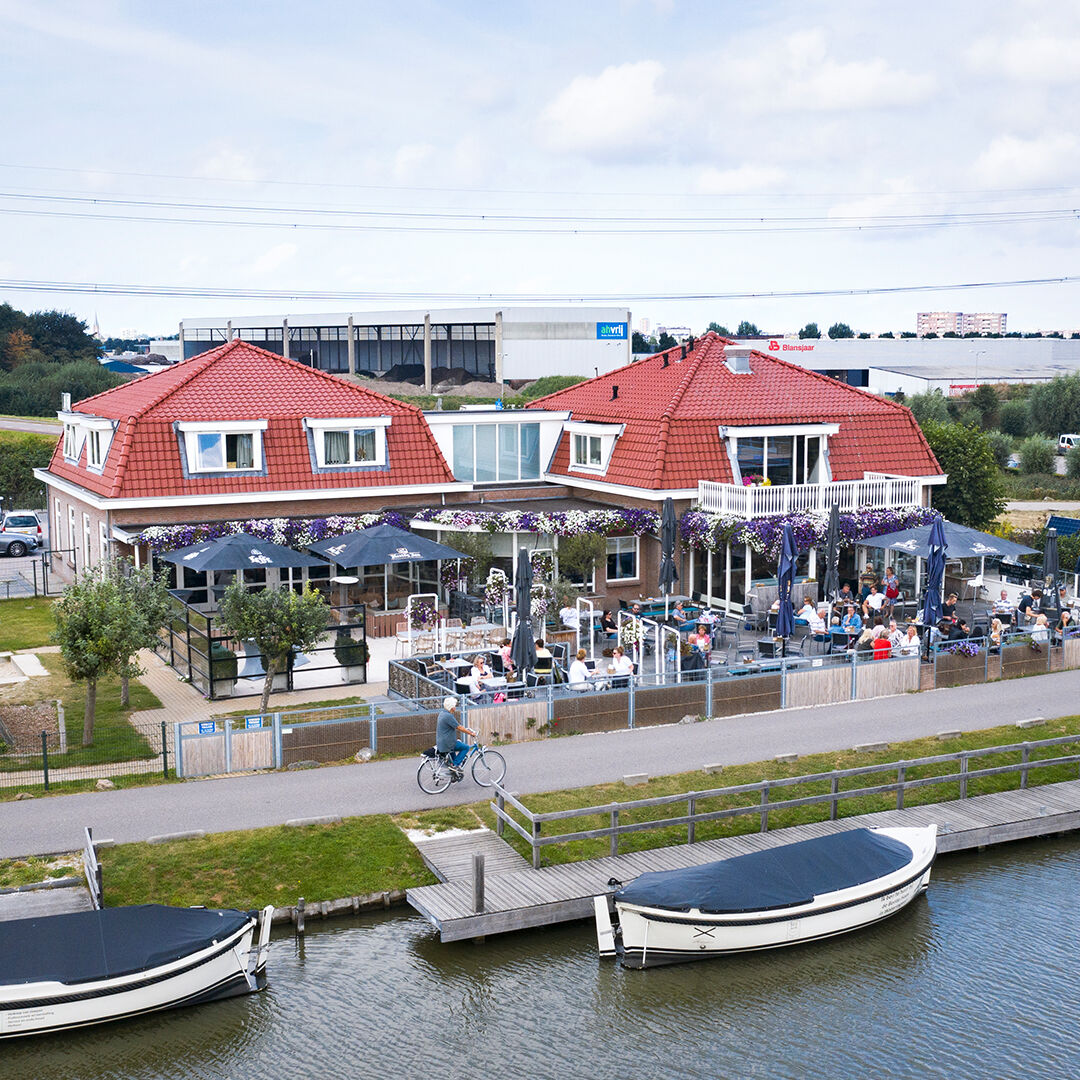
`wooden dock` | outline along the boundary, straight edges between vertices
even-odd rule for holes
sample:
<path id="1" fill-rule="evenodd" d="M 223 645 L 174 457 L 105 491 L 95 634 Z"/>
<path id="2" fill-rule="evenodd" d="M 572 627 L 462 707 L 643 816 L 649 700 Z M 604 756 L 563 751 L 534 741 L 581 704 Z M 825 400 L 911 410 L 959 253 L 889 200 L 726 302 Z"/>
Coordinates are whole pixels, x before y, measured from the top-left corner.
<path id="1" fill-rule="evenodd" d="M 608 879 L 627 881 L 644 872 L 686 867 L 857 827 L 939 826 L 938 853 L 969 850 L 1004 842 L 1063 833 L 1080 828 L 1080 781 L 1064 782 L 728 838 L 662 848 L 534 869 L 495 835 L 471 833 L 448 839 L 444 855 L 425 841 L 420 851 L 444 883 L 407 890 L 407 902 L 434 925 L 444 943 L 593 917 L 593 897 L 610 891 Z M 485 855 L 482 910 L 475 910 L 472 854 L 482 850 Z M 507 850 L 519 864 L 508 870 Z"/>

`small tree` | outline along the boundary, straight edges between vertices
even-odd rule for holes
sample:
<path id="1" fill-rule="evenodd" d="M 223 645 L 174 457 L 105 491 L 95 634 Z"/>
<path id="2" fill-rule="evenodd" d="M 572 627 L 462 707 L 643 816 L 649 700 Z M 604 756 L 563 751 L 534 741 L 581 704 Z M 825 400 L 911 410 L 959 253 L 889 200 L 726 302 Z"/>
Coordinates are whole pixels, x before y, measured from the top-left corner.
<path id="1" fill-rule="evenodd" d="M 707 330 L 714 332 L 722 336 L 730 337 L 731 333 L 727 327 L 712 320 L 708 325 Z"/>
<path id="2" fill-rule="evenodd" d="M 591 579 L 597 563 L 606 557 L 607 545 L 606 538 L 596 533 L 586 533 L 559 538 L 558 555 L 560 573 L 572 579 L 588 583 Z"/>
<path id="3" fill-rule="evenodd" d="M 947 402 L 939 388 L 910 396 L 907 403 L 920 426 L 924 427 L 927 422 L 945 423 L 949 421 L 949 416 Z"/>
<path id="4" fill-rule="evenodd" d="M 1024 440 L 1018 451 L 1021 471 L 1025 474 L 1042 474 L 1054 472 L 1055 443 L 1045 436 L 1034 435 Z"/>
<path id="5" fill-rule="evenodd" d="M 1056 438 L 1060 434 L 1080 431 L 1080 372 L 1058 376 L 1046 383 L 1033 386 L 1030 391 L 1029 402 L 1034 429 Z"/>
<path id="6" fill-rule="evenodd" d="M 828 331 L 828 336 L 830 339 L 851 338 L 855 336 L 850 326 L 845 323 L 838 322 L 833 324 Z"/>
<path id="7" fill-rule="evenodd" d="M 1009 436 L 997 431 L 990 431 L 988 435 L 990 445 L 996 462 L 1000 468 L 1006 468 L 1012 453 L 1013 441 Z"/>
<path id="8" fill-rule="evenodd" d="M 108 674 L 137 675 L 139 669 L 131 663 L 133 615 L 129 599 L 112 570 L 106 563 L 82 572 L 78 581 L 66 587 L 63 594 L 52 608 L 56 624 L 51 640 L 58 644 L 69 677 L 87 683 L 83 733 L 83 746 L 92 745 L 98 680 Z"/>
<path id="9" fill-rule="evenodd" d="M 993 386 L 981 383 L 971 395 L 971 403 L 980 415 L 981 423 L 984 428 L 992 427 L 1000 406 L 999 397 Z"/>
<path id="10" fill-rule="evenodd" d="M 675 347 L 678 343 L 674 337 L 665 331 L 659 334 L 658 345 L 659 352 Z"/>
<path id="11" fill-rule="evenodd" d="M 1027 401 L 1021 397 L 1004 402 L 999 410 L 999 422 L 1000 430 L 1006 434 L 1015 437 L 1025 437 L 1031 432 L 1031 418 L 1030 409 Z"/>
<path id="12" fill-rule="evenodd" d="M 263 658 L 266 671 L 260 711 L 266 713 L 274 676 L 286 670 L 288 661 L 294 651 L 306 651 L 315 645 L 326 630 L 328 619 L 326 605 L 322 596 L 308 585 L 301 594 L 289 589 L 265 589 L 259 592 L 250 592 L 237 580 L 226 589 L 221 606 L 222 622 L 229 632 L 244 640 L 253 640 Z"/>
<path id="13" fill-rule="evenodd" d="M 753 323 L 744 319 L 738 326 L 736 332 L 736 337 L 753 337 L 760 336 L 760 332 L 757 326 Z"/>
<path id="14" fill-rule="evenodd" d="M 821 339 L 821 333 L 817 322 L 810 322 L 803 327 L 798 333 L 799 339 Z"/>
<path id="15" fill-rule="evenodd" d="M 975 426 L 929 421 L 921 426 L 929 444 L 948 480 L 944 488 L 935 488 L 933 500 L 936 508 L 948 519 L 962 525 L 981 530 L 986 529 L 1004 509 L 1006 501 L 1001 477 L 988 436 Z"/>
<path id="16" fill-rule="evenodd" d="M 121 706 L 129 706 L 129 683 L 131 674 L 142 674 L 135 655 L 142 649 L 152 648 L 156 641 L 158 629 L 167 622 L 171 605 L 167 587 L 167 571 L 163 569 L 156 575 L 148 565 L 135 570 L 129 560 L 118 560 L 111 563 L 112 570 L 129 611 L 129 632 L 126 646 L 130 651 L 125 658 L 121 678 Z"/>
<path id="17" fill-rule="evenodd" d="M 469 578 L 474 585 L 486 581 L 488 572 L 494 561 L 492 539 L 489 533 L 482 532 L 478 533 L 456 533 L 448 544 L 472 562 L 468 564 L 470 569 Z"/>
<path id="18" fill-rule="evenodd" d="M 1070 480 L 1080 480 L 1080 446 L 1074 446 L 1065 454 L 1066 474 Z"/>

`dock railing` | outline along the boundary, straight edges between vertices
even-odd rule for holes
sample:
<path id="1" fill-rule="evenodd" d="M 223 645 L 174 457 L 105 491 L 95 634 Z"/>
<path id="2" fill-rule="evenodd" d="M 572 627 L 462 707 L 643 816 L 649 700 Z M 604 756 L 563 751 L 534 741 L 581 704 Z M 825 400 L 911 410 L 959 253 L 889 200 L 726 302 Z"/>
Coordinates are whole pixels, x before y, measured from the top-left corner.
<path id="1" fill-rule="evenodd" d="M 1042 758 L 1031 757 L 1033 752 L 1080 742 L 1080 735 L 1070 735 L 822 773 L 760 781 L 753 783 L 559 811 L 533 813 L 518 798 L 497 784 L 491 808 L 496 817 L 496 835 L 503 837 L 506 825 L 530 844 L 533 868 L 540 869 L 542 850 L 547 846 L 584 840 L 610 838 L 610 855 L 617 855 L 620 836 L 654 829 L 686 827 L 688 843 L 695 843 L 698 824 L 758 814 L 761 832 L 768 832 L 770 812 L 828 804 L 830 820 L 837 820 L 841 801 L 896 793 L 896 809 L 903 809 L 906 792 L 941 784 L 958 784 L 959 799 L 966 799 L 972 780 L 1019 773 L 1021 790 L 1027 788 L 1031 770 L 1080 764 L 1080 753 Z M 608 816 L 608 826 L 543 836 L 545 823 L 594 816 Z M 627 823 L 620 818 L 635 811 L 686 804 L 686 814 Z M 827 793 L 773 801 L 772 792 L 799 785 L 828 782 L 831 787 Z M 739 806 L 701 812 L 697 806 L 706 800 L 756 795 L 756 801 Z M 895 781 L 841 790 L 841 783 L 848 779 L 895 773 Z M 1019 752 L 1019 762 L 972 769 L 971 763 L 987 756 Z M 956 763 L 958 769 L 947 773 L 909 778 L 908 770 Z M 525 822 L 517 821 L 510 810 L 516 811 Z"/>

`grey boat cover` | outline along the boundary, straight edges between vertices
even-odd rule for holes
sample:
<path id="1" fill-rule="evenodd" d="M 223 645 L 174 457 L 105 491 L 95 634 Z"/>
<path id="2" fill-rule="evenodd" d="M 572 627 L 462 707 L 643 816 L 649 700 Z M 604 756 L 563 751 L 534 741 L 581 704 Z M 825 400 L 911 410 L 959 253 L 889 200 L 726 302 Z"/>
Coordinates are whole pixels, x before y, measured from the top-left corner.
<path id="1" fill-rule="evenodd" d="M 645 873 L 614 893 L 617 902 L 683 912 L 694 909 L 713 914 L 765 911 L 811 902 L 815 896 L 862 884 L 897 871 L 912 861 L 913 851 L 900 841 L 868 829 L 860 828 L 678 870 Z"/>
<path id="2" fill-rule="evenodd" d="M 150 969 L 182 958 L 226 939 L 246 925 L 257 914 L 237 911 L 142 905 L 0 922 L 0 985 L 14 985 L 45 981 L 73 984 L 118 977 Z"/>

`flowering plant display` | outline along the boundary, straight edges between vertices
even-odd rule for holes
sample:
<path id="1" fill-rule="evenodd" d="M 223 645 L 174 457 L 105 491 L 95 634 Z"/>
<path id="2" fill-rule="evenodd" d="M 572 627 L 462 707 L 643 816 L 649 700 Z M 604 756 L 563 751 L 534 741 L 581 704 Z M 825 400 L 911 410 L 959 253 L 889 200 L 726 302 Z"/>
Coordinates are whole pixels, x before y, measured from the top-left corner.
<path id="1" fill-rule="evenodd" d="M 412 604 L 410 611 L 410 623 L 412 629 L 421 629 L 434 627 L 437 621 L 437 613 L 434 606 L 429 602 L 420 600 Z"/>
<path id="2" fill-rule="evenodd" d="M 742 482 L 743 486 L 772 486 L 771 480 L 759 474 L 749 474 L 743 477 Z"/>
<path id="3" fill-rule="evenodd" d="M 940 650 L 949 653 L 971 657 L 979 656 L 981 650 L 980 646 L 977 641 L 969 640 L 963 640 L 947 646 Z"/>
<path id="4" fill-rule="evenodd" d="M 419 511 L 412 519 L 460 530 L 495 532 L 527 532 L 555 536 L 574 536 L 592 533 L 605 536 L 622 535 L 639 535 L 659 532 L 660 516 L 656 511 L 639 508 L 621 508 L 548 512 L 522 511 L 494 512 L 461 507 L 457 508 L 429 508 Z"/>
<path id="5" fill-rule="evenodd" d="M 501 606 L 506 595 L 510 588 L 508 579 L 504 571 L 496 567 L 491 567 L 485 586 L 484 601 L 486 605 L 493 608 Z"/>
<path id="6" fill-rule="evenodd" d="M 543 621 L 546 617 L 550 600 L 549 589 L 545 583 L 533 584 L 531 591 L 530 612 L 533 619 Z"/>
<path id="7" fill-rule="evenodd" d="M 691 509 L 684 513 L 680 521 L 680 534 L 684 543 L 699 550 L 719 551 L 729 544 L 747 543 L 754 551 L 773 559 L 778 559 L 785 523 L 792 526 L 797 548 L 801 551 L 825 546 L 829 513 L 796 512 L 748 520 L 732 516 Z M 913 506 L 900 508 L 867 507 L 840 514 L 840 547 L 849 547 L 880 535 L 930 523 L 941 515 L 937 511 L 924 507 Z"/>
<path id="8" fill-rule="evenodd" d="M 619 631 L 619 641 L 622 646 L 627 647 L 633 647 L 639 644 L 644 640 L 645 634 L 644 628 L 638 620 L 634 619 L 627 619 L 623 621 Z"/>
<path id="9" fill-rule="evenodd" d="M 460 559 L 447 559 L 442 562 L 440 574 L 440 584 L 447 591 L 457 589 L 461 580 L 468 580 L 476 568 L 476 559 L 467 556 Z"/>
<path id="10" fill-rule="evenodd" d="M 530 557 L 530 562 L 535 581 L 550 581 L 553 575 L 554 567 L 554 562 L 552 554 L 546 551 L 534 551 Z"/>
<path id="11" fill-rule="evenodd" d="M 335 515 L 319 518 L 273 518 L 247 519 L 208 523 L 148 527 L 137 536 L 137 543 L 148 544 L 155 553 L 175 550 L 208 540 L 238 533 L 247 533 L 267 541 L 291 547 L 306 547 L 322 539 L 338 536 L 379 524 L 388 524 L 407 529 L 407 520 L 395 510 L 386 512 L 352 515 Z"/>

